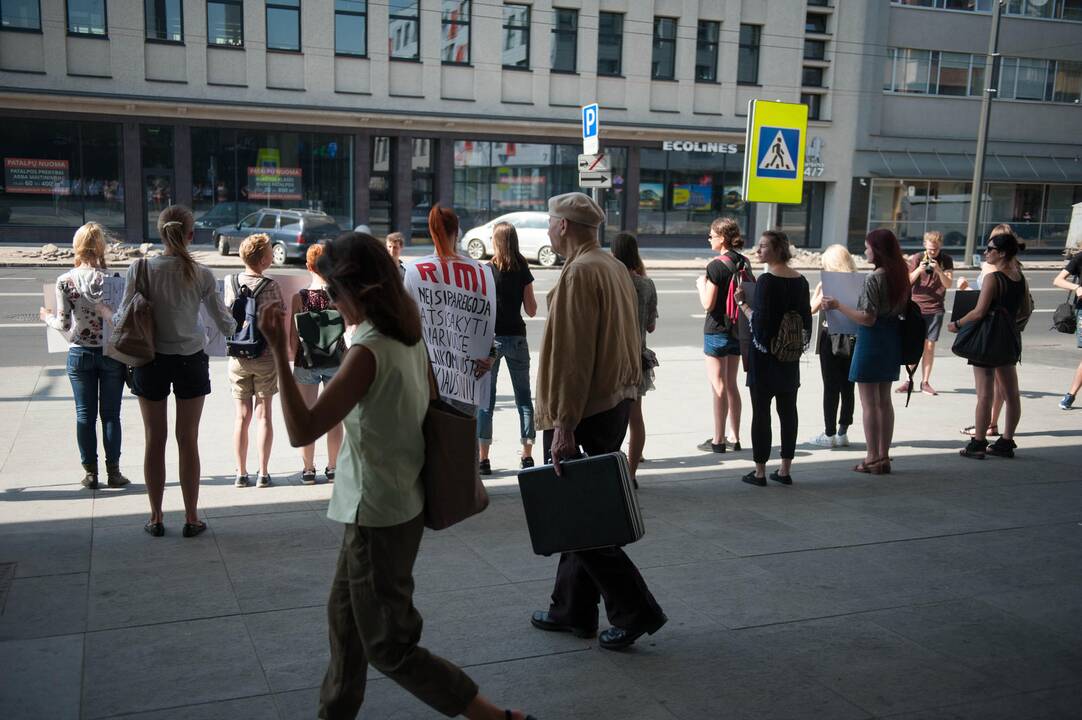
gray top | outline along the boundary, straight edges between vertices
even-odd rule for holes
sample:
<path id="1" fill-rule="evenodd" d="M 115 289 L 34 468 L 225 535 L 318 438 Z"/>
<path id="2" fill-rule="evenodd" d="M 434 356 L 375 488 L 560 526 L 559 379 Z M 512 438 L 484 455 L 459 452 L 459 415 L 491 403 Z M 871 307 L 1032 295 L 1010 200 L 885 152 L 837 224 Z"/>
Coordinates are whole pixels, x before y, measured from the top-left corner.
<path id="1" fill-rule="evenodd" d="M 894 307 L 890 307 L 889 290 L 889 283 L 885 271 L 880 268 L 866 276 L 863 288 L 857 303 L 857 309 L 875 314 L 877 318 L 900 315 L 905 312 L 909 298 L 908 293 L 904 294 L 902 300 Z"/>

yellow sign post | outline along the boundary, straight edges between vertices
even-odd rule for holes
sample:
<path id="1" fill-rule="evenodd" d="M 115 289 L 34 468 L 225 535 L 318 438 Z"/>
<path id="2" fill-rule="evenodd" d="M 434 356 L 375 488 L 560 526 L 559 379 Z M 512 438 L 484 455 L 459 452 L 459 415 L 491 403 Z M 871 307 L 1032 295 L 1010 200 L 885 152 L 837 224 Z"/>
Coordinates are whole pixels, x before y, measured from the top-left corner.
<path id="1" fill-rule="evenodd" d="M 802 200 L 808 107 L 802 104 L 757 100 L 751 100 L 749 104 L 743 176 L 743 196 L 745 201 L 790 204 L 799 204 Z"/>

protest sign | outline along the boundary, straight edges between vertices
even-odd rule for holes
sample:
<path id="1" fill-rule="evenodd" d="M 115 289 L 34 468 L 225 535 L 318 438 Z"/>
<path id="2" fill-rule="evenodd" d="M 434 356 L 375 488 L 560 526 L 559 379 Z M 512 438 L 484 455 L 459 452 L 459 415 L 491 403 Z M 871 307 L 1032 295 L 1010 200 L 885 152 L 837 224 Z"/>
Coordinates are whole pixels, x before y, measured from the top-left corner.
<path id="1" fill-rule="evenodd" d="M 963 317 L 975 309 L 980 295 L 980 290 L 971 290 L 967 291 L 959 291 L 955 292 L 950 321 L 956 322 Z"/>
<path id="2" fill-rule="evenodd" d="M 859 273 L 825 271 L 821 273 L 822 291 L 823 296 L 836 299 L 839 303 L 855 308 L 863 288 L 866 275 Z M 827 310 L 826 314 L 829 334 L 857 335 L 857 324 L 848 318 L 838 310 Z"/>
<path id="3" fill-rule="evenodd" d="M 441 397 L 478 406 L 487 404 L 490 389 L 491 372 L 476 379 L 474 360 L 488 357 L 493 344 L 496 305 L 495 286 L 490 268 L 467 258 L 442 259 L 432 255 L 406 265 L 405 284 L 408 292 L 420 308 L 423 333 Z"/>

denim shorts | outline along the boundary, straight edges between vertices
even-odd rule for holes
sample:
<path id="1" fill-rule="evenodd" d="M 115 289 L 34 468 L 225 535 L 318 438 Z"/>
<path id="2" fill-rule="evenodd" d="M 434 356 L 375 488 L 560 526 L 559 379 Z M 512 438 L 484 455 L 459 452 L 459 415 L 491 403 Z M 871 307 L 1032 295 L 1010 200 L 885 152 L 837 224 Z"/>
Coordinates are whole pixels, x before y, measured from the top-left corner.
<path id="1" fill-rule="evenodd" d="M 704 335 L 704 354 L 711 357 L 739 356 L 741 351 L 739 340 L 727 333 L 709 333 Z"/>
<path id="2" fill-rule="evenodd" d="M 131 381 L 131 388 L 134 395 L 153 401 L 165 400 L 172 391 L 176 398 L 183 400 L 192 399 L 210 394 L 211 390 L 209 371 L 209 357 L 201 351 L 191 355 L 156 354 L 155 359 L 146 365 L 133 369 Z"/>
<path id="3" fill-rule="evenodd" d="M 329 382 L 336 374 L 341 366 L 333 366 L 317 368 L 307 368 L 294 366 L 293 371 L 293 375 L 297 383 L 303 385 L 319 385 L 321 382 L 325 384 Z"/>

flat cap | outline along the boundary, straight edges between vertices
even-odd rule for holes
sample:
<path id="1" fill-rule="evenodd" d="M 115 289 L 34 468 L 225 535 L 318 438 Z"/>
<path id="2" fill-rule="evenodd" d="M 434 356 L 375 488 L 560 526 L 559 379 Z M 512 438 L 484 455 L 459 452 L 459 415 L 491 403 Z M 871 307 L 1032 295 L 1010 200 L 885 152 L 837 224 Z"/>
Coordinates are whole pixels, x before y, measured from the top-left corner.
<path id="1" fill-rule="evenodd" d="M 590 227 L 597 228 L 605 221 L 605 214 L 601 207 L 586 194 L 579 192 L 571 192 L 550 198 L 548 202 L 548 212 L 550 216 L 564 219 Z"/>

